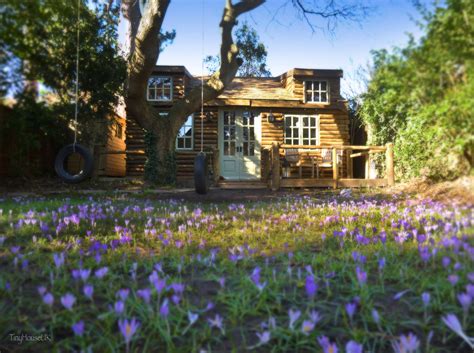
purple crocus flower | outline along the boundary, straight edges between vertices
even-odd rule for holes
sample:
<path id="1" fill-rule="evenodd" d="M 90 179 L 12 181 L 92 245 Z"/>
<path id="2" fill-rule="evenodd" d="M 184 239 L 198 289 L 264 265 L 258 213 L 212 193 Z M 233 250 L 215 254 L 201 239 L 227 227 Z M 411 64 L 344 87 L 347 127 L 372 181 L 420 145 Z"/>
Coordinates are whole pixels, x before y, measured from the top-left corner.
<path id="1" fill-rule="evenodd" d="M 260 274 L 261 270 L 259 266 L 255 267 L 250 276 L 250 278 L 254 284 L 258 284 L 260 281 Z"/>
<path id="2" fill-rule="evenodd" d="M 372 309 L 372 313 L 371 311 L 372 317 L 374 321 L 377 325 L 380 323 L 380 316 L 377 310 L 376 309 Z"/>
<path id="3" fill-rule="evenodd" d="M 352 341 L 347 342 L 346 347 L 346 353 L 363 353 L 363 346 L 354 341 L 350 340 Z"/>
<path id="4" fill-rule="evenodd" d="M 64 263 L 64 253 L 58 253 L 60 254 L 54 253 L 53 256 L 54 261 L 56 268 L 60 268 Z"/>
<path id="5" fill-rule="evenodd" d="M 472 302 L 472 299 L 470 295 L 466 293 L 459 293 L 457 296 L 459 302 L 462 307 L 464 312 L 467 313 Z"/>
<path id="6" fill-rule="evenodd" d="M 88 279 L 91 272 L 91 270 L 89 269 L 82 269 L 79 271 L 80 277 L 84 283 Z"/>
<path id="7" fill-rule="evenodd" d="M 423 304 L 425 308 L 429 305 L 430 301 L 430 294 L 428 292 L 424 292 L 421 297 L 422 297 Z"/>
<path id="8" fill-rule="evenodd" d="M 294 327 L 294 323 L 298 320 L 301 315 L 301 311 L 297 310 L 290 309 L 288 313 L 289 317 L 289 327 L 292 331 Z"/>
<path id="9" fill-rule="evenodd" d="M 166 298 L 163 302 L 160 308 L 160 315 L 165 318 L 169 315 L 169 308 L 168 299 Z"/>
<path id="10" fill-rule="evenodd" d="M 190 311 L 188 311 L 188 318 L 190 323 L 189 324 L 190 326 L 194 324 L 198 319 L 199 318 L 199 314 L 195 313 L 193 313 Z"/>
<path id="11" fill-rule="evenodd" d="M 72 310 L 72 308 L 76 300 L 75 296 L 73 294 L 69 293 L 68 293 L 61 297 L 61 302 L 64 307 L 68 310 Z"/>
<path id="12" fill-rule="evenodd" d="M 261 333 L 257 332 L 256 334 L 259 340 L 258 345 L 262 345 L 267 343 L 270 341 L 271 337 L 270 331 L 265 331 Z"/>
<path id="13" fill-rule="evenodd" d="M 455 274 L 452 274 L 448 276 L 448 280 L 451 284 L 452 286 L 456 285 L 459 280 L 459 276 Z"/>
<path id="14" fill-rule="evenodd" d="M 318 336 L 318 341 L 323 350 L 324 353 L 338 353 L 338 349 L 335 343 L 331 343 L 327 336 L 321 336 L 319 338 Z"/>
<path id="15" fill-rule="evenodd" d="M 318 288 L 316 282 L 315 284 L 314 276 L 312 275 L 308 275 L 306 278 L 305 285 L 306 293 L 310 299 L 314 298 L 316 294 Z"/>
<path id="16" fill-rule="evenodd" d="M 94 289 L 93 285 L 89 284 L 85 284 L 83 288 L 83 292 L 86 297 L 91 300 L 92 300 L 92 296 L 94 291 Z"/>
<path id="17" fill-rule="evenodd" d="M 347 303 L 345 306 L 346 311 L 350 319 L 351 321 L 356 310 L 357 306 L 355 303 Z"/>
<path id="18" fill-rule="evenodd" d="M 466 285 L 466 289 L 467 295 L 468 293 L 470 297 L 474 299 L 474 285 L 470 284 L 468 284 Z"/>
<path id="19" fill-rule="evenodd" d="M 38 293 L 41 295 L 39 296 L 43 296 L 46 292 L 46 287 L 44 286 L 39 286 L 37 287 Z"/>
<path id="20" fill-rule="evenodd" d="M 128 289 L 121 289 L 117 292 L 117 296 L 119 296 L 122 301 L 125 301 L 128 297 L 130 290 Z"/>
<path id="21" fill-rule="evenodd" d="M 360 285 L 364 285 L 366 283 L 367 279 L 367 273 L 364 271 L 358 266 L 356 268 L 356 273 L 357 279 Z"/>
<path id="22" fill-rule="evenodd" d="M 314 322 L 310 320 L 304 320 L 302 324 L 301 330 L 303 334 L 307 335 L 313 330 L 315 326 L 315 322 Z"/>
<path id="23" fill-rule="evenodd" d="M 143 289 L 137 290 L 137 295 L 141 298 L 148 304 L 150 303 L 151 295 L 151 289 L 147 288 Z"/>
<path id="24" fill-rule="evenodd" d="M 398 341 L 392 343 L 393 348 L 396 353 L 415 353 L 419 347 L 420 346 L 420 342 L 417 337 L 417 336 L 410 332 L 408 335 L 401 335 Z"/>
<path id="25" fill-rule="evenodd" d="M 223 318 L 218 314 L 216 314 L 214 318 L 215 319 L 208 319 L 208 320 L 210 327 L 214 327 L 217 328 L 223 332 Z"/>
<path id="26" fill-rule="evenodd" d="M 103 267 L 95 271 L 95 275 L 98 279 L 102 279 L 108 272 L 108 268 L 107 267 Z"/>
<path id="27" fill-rule="evenodd" d="M 81 320 L 72 325 L 72 329 L 75 335 L 78 336 L 82 336 L 84 332 L 84 321 Z"/>
<path id="28" fill-rule="evenodd" d="M 119 299 L 116 303 L 115 301 L 114 309 L 116 314 L 120 315 L 121 314 L 124 312 L 125 306 L 124 302 L 120 300 Z"/>
<path id="29" fill-rule="evenodd" d="M 119 319 L 118 324 L 120 331 L 124 338 L 127 345 L 127 352 L 128 350 L 128 346 L 133 336 L 136 332 L 139 326 L 140 326 L 140 322 L 135 319 L 135 317 L 133 317 L 130 322 L 126 319 L 120 320 Z"/>
<path id="30" fill-rule="evenodd" d="M 53 305 L 54 301 L 54 296 L 50 293 L 49 292 L 43 295 L 43 301 L 46 305 L 51 306 Z"/>

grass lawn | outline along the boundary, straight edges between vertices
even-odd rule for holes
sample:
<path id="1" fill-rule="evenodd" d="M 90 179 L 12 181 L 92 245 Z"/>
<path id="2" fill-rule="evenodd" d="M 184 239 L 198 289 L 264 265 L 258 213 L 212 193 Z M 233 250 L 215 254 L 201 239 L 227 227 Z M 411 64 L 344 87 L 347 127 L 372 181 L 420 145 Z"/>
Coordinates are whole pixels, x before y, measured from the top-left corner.
<path id="1" fill-rule="evenodd" d="M 474 317 L 470 308 L 474 295 L 474 214 L 472 206 L 449 205 L 397 195 L 391 198 L 368 194 L 345 195 L 322 193 L 311 196 L 288 196 L 262 201 L 191 203 L 180 199 L 160 200 L 153 196 L 71 196 L 2 198 L 0 204 L 0 352 L 48 352 L 55 351 L 114 352 L 406 352 L 472 352 L 470 336 L 474 336 Z"/>

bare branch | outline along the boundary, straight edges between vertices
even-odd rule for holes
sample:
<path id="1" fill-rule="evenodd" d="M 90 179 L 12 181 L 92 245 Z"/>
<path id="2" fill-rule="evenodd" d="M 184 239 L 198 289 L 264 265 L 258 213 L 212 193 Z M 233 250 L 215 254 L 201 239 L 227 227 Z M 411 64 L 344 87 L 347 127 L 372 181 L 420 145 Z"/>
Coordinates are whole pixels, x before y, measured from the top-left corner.
<path id="1" fill-rule="evenodd" d="M 327 20 L 327 26 L 330 31 L 334 30 L 337 21 L 342 19 L 348 21 L 359 22 L 365 18 L 371 9 L 371 7 L 358 2 L 352 3 L 340 3 L 336 0 L 329 0 L 322 6 L 318 5 L 316 1 L 314 1 L 310 4 L 304 0 L 292 0 L 290 1 L 314 33 L 316 28 L 322 28 L 316 25 L 313 18 L 318 17 Z"/>

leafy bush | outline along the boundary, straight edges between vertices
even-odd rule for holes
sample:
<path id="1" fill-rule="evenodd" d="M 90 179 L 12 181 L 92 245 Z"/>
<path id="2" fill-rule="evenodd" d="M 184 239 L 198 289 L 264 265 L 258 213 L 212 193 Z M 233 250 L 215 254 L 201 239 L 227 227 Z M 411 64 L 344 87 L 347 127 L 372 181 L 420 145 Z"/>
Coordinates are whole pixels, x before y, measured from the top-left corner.
<path id="1" fill-rule="evenodd" d="M 470 173 L 473 166 L 473 156 L 474 138 L 472 133 L 474 117 L 473 101 L 474 83 L 472 77 L 474 70 L 474 2 L 466 0 L 449 0 L 444 7 L 438 7 L 432 12 L 420 8 L 424 17 L 425 24 L 420 25 L 425 29 L 426 34 L 417 44 L 412 38 L 406 48 L 396 49 L 391 53 L 384 49 L 373 53 L 373 71 L 367 93 L 363 95 L 363 104 L 359 112 L 362 119 L 369 127 L 369 143 L 376 144 L 395 143 L 397 175 L 404 179 L 420 176 L 424 176 L 434 179 L 449 179 Z"/>

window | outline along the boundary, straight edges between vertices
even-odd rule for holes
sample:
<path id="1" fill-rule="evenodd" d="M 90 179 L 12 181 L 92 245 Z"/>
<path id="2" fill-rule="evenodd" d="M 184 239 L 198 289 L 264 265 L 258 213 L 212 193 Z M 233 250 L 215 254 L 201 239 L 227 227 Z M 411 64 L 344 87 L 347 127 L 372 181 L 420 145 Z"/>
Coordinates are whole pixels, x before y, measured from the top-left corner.
<path id="1" fill-rule="evenodd" d="M 316 103 L 326 103 L 329 101 L 328 94 L 328 85 L 327 81 L 305 81 L 305 102 Z"/>
<path id="2" fill-rule="evenodd" d="M 149 78 L 147 92 L 147 99 L 150 101 L 172 101 L 172 78 L 168 76 L 169 77 L 159 76 L 153 76 Z"/>
<path id="3" fill-rule="evenodd" d="M 123 128 L 121 124 L 116 121 L 115 124 L 115 134 L 114 134 L 116 138 L 122 139 L 123 135 Z"/>
<path id="4" fill-rule="evenodd" d="M 186 121 L 180 129 L 176 140 L 176 149 L 179 150 L 188 150 L 193 149 L 193 115 L 190 115 L 187 119 Z"/>
<path id="5" fill-rule="evenodd" d="M 317 116 L 289 115 L 285 115 L 285 144 L 296 145 L 318 145 L 318 121 Z"/>

